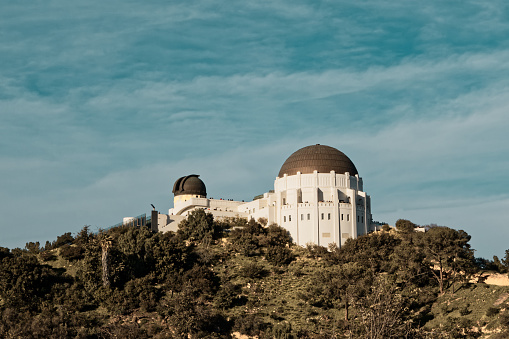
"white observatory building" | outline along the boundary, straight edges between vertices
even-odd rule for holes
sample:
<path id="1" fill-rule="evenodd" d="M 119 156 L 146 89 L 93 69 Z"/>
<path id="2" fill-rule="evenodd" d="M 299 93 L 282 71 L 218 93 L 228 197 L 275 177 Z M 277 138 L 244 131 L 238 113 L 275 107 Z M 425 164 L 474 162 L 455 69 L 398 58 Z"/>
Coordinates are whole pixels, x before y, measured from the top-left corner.
<path id="1" fill-rule="evenodd" d="M 353 162 L 342 152 L 332 147 L 317 144 L 299 149 L 287 158 L 283 164 L 274 182 L 274 190 L 263 194 L 248 202 L 212 199 L 208 199 L 205 185 L 198 175 L 190 175 L 178 179 L 173 186 L 174 206 L 167 215 L 158 214 L 158 230 L 162 231 L 177 230 L 178 223 L 192 210 L 201 208 L 213 214 L 215 218 L 219 218 L 239 216 L 249 219 L 267 218 L 268 224 L 276 223 L 288 230 L 294 242 L 299 245 L 312 243 L 327 247 L 331 242 L 341 247 L 348 238 L 355 238 L 374 230 L 378 226 L 372 222 L 370 197 L 363 190 L 363 182 Z"/>

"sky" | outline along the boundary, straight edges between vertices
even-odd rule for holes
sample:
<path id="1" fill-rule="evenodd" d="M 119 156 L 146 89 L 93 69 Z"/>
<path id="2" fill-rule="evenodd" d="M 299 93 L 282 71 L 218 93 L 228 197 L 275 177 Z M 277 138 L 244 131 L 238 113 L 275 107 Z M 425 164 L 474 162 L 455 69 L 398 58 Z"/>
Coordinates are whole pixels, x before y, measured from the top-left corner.
<path id="1" fill-rule="evenodd" d="M 372 198 L 373 219 L 394 225 L 399 217 L 421 224 L 437 224 L 467 231 L 477 257 L 503 256 L 509 245 L 509 134 L 509 5 L 506 0 L 420 1 L 397 0 L 355 1 L 314 1 L 292 0 L 250 1 L 128 1 L 0 0 L 0 247 L 24 247 L 27 241 L 51 241 L 65 232 L 77 233 L 87 224 L 93 231 L 121 222 L 123 217 L 149 213 L 153 203 L 161 213 L 173 206 L 172 185 L 182 175 L 199 174 L 212 198 L 247 200 L 270 189 L 285 159 L 301 147 L 318 143 L 336 147 L 351 158 L 364 181 L 364 189 Z"/>

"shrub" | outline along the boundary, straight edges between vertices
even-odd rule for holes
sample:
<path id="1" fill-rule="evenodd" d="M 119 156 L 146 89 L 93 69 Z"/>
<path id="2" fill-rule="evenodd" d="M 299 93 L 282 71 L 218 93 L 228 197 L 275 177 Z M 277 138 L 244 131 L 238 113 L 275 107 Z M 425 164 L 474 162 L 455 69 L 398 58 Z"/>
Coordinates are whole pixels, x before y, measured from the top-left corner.
<path id="1" fill-rule="evenodd" d="M 240 291 L 240 287 L 231 283 L 225 283 L 221 288 L 216 294 L 214 298 L 214 305 L 219 308 L 225 309 L 234 306 L 235 303 L 239 296 Z"/>
<path id="2" fill-rule="evenodd" d="M 313 243 L 309 243 L 305 245 L 308 252 L 308 257 L 316 259 L 320 257 L 324 257 L 328 255 L 329 254 L 328 249 L 324 247 Z"/>
<path id="3" fill-rule="evenodd" d="M 499 313 L 500 311 L 500 309 L 495 307 L 490 307 L 486 312 L 486 316 L 491 317 Z"/>
<path id="4" fill-rule="evenodd" d="M 65 259 L 69 260 L 69 261 L 83 258 L 84 251 L 82 247 L 80 246 L 71 246 L 67 244 L 63 245 L 60 249 L 60 255 Z"/>
<path id="5" fill-rule="evenodd" d="M 499 315 L 499 321 L 501 325 L 507 329 L 509 329 L 509 311 L 507 310 L 504 311 L 504 312 Z"/>
<path id="6" fill-rule="evenodd" d="M 276 246 L 270 246 L 267 250 L 266 257 L 267 261 L 268 261 L 272 264 L 278 266 L 287 265 L 293 261 L 294 257 L 290 249 L 284 247 Z"/>
<path id="7" fill-rule="evenodd" d="M 260 336 L 267 328 L 267 324 L 264 322 L 262 317 L 256 314 L 247 314 L 242 316 L 235 319 L 233 330 L 239 332 L 244 335 L 247 335 L 252 337 L 256 336 Z"/>
<path id="8" fill-rule="evenodd" d="M 44 261 L 51 261 L 56 259 L 56 257 L 52 252 L 48 251 L 44 251 L 40 253 L 40 258 Z"/>
<path id="9" fill-rule="evenodd" d="M 245 278 L 256 279 L 260 278 L 266 275 L 267 271 L 263 268 L 263 266 L 256 263 L 249 263 L 247 264 L 241 268 L 241 276 Z"/>
<path id="10" fill-rule="evenodd" d="M 459 309 L 459 312 L 461 316 L 465 316 L 471 313 L 471 311 L 467 308 L 471 305 L 468 304 L 463 307 Z"/>

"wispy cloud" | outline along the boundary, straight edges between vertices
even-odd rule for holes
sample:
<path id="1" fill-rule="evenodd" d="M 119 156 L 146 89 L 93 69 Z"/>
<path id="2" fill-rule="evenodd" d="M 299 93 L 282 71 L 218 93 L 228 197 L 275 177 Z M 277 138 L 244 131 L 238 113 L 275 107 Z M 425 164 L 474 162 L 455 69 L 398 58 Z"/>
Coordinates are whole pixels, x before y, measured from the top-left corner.
<path id="1" fill-rule="evenodd" d="M 506 136 L 509 81 L 509 24 L 504 1 L 465 1 L 460 8 L 437 0 L 420 3 L 404 1 L 275 1 L 227 3 L 207 0 L 182 3 L 121 1 L 76 3 L 57 0 L 49 3 L 5 3 L 0 14 L 0 125 L 0 214 L 14 220 L 21 205 L 27 220 L 43 220 L 44 228 L 27 221 L 26 230 L 40 229 L 40 236 L 48 238 L 86 223 L 103 226 L 142 208 L 150 202 L 170 208 L 172 180 L 192 172 L 202 175 L 212 195 L 245 200 L 270 188 L 284 158 L 300 147 L 320 142 L 342 149 L 356 163 L 374 200 L 373 213 L 388 217 L 408 211 L 425 223 L 424 211 L 431 212 L 439 206 L 475 206 L 481 195 L 485 201 L 504 202 L 507 164 Z M 24 238 L 15 232 L 0 232 L 7 246 L 20 246 Z M 449 222 L 445 213 L 430 222 Z M 465 228 L 472 230 L 477 226 L 467 221 Z M 485 226 L 499 229 L 493 221 Z"/>

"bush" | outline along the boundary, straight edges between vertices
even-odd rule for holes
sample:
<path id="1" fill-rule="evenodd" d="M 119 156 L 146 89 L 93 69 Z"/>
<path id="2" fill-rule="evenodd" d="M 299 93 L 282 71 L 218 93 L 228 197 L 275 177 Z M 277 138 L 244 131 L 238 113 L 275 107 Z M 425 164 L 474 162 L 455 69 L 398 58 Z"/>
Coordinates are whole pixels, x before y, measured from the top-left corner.
<path id="1" fill-rule="evenodd" d="M 284 247 L 274 246 L 270 246 L 267 250 L 266 257 L 267 261 L 268 261 L 272 264 L 278 266 L 287 265 L 293 261 L 294 257 L 290 249 Z"/>
<path id="2" fill-rule="evenodd" d="M 225 309 L 234 306 L 239 296 L 240 290 L 240 286 L 231 283 L 227 283 L 222 285 L 221 289 L 217 292 L 214 298 L 214 305 L 219 308 Z"/>
<path id="3" fill-rule="evenodd" d="M 264 277 L 267 273 L 267 272 L 263 267 L 263 266 L 256 263 L 249 263 L 247 264 L 241 268 L 241 276 L 245 278 L 256 279 Z"/>
<path id="4" fill-rule="evenodd" d="M 500 312 L 500 309 L 495 307 L 490 307 L 486 312 L 486 316 L 490 317 L 494 316 Z"/>
<path id="5" fill-rule="evenodd" d="M 463 307 L 459 309 L 459 312 L 461 316 L 465 316 L 471 313 L 471 311 L 467 308 L 471 305 L 468 304 Z"/>
<path id="6" fill-rule="evenodd" d="M 504 312 L 499 315 L 499 321 L 501 325 L 507 329 L 509 329 L 509 311 L 507 310 L 504 311 Z"/>
<path id="7" fill-rule="evenodd" d="M 264 322 L 262 317 L 256 314 L 248 314 L 242 316 L 235 319 L 233 330 L 239 332 L 243 335 L 252 336 L 250 337 L 259 336 L 264 332 L 268 325 Z"/>
<path id="8" fill-rule="evenodd" d="M 329 253 L 326 247 L 311 243 L 306 244 L 306 246 L 308 253 L 308 257 L 316 259 L 320 257 L 324 257 L 328 255 Z"/>
<path id="9" fill-rule="evenodd" d="M 186 219 L 182 220 L 178 226 L 178 230 L 177 234 L 183 239 L 199 242 L 208 241 L 219 238 L 222 232 L 222 228 L 213 220 L 213 216 L 211 213 L 207 213 L 202 209 L 198 209 L 191 212 Z"/>
<path id="10" fill-rule="evenodd" d="M 60 255 L 65 259 L 70 261 L 79 259 L 83 258 L 84 251 L 82 247 L 80 246 L 71 246 L 67 244 L 63 245 L 60 249 Z"/>
<path id="11" fill-rule="evenodd" d="M 56 256 L 50 251 L 44 251 L 40 253 L 40 258 L 44 261 L 51 261 L 56 259 Z"/>
<path id="12" fill-rule="evenodd" d="M 74 240 L 74 239 L 69 231 L 60 236 L 58 236 L 56 241 L 52 243 L 52 248 L 57 248 L 62 246 L 66 244 L 72 244 Z"/>

